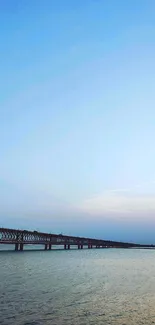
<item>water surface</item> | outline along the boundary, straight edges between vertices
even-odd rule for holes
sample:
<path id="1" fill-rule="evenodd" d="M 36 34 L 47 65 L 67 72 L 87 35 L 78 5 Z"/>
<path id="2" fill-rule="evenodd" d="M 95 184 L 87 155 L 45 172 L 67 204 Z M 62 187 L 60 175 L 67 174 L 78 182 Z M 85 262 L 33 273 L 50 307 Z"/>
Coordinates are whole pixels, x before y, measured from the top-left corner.
<path id="1" fill-rule="evenodd" d="M 0 252 L 0 324 L 7 325 L 85 325 L 104 325 L 112 324 L 117 325 L 138 325 L 142 324 L 147 325 L 155 324 L 155 251 L 147 250 L 97 249 L 90 250 L 86 250 L 54 251 L 46 251 L 4 252 Z"/>

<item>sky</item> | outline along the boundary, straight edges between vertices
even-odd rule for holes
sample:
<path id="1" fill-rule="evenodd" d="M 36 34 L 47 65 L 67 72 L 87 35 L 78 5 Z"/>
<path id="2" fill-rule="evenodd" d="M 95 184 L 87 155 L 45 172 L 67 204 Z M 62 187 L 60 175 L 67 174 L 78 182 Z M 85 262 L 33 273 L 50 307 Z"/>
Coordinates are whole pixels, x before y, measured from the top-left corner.
<path id="1" fill-rule="evenodd" d="M 0 158 L 0 226 L 53 232 L 98 238 L 146 243 L 155 243 L 155 152 L 154 148 L 155 134 L 155 19 L 155 0 L 149 0 L 64 0 L 0 0 Z"/>

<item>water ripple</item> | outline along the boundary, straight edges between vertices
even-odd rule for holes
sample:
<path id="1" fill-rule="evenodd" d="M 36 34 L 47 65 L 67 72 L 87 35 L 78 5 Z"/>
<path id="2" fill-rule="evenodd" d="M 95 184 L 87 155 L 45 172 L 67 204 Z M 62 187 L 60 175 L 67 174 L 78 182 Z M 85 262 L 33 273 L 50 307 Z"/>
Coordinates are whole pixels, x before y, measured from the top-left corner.
<path id="1" fill-rule="evenodd" d="M 25 252 L 21 254 L 10 252 L 3 253 L 0 257 L 0 324 L 5 325 L 85 325 L 104 325 L 148 325 L 155 324 L 155 260 L 153 251 L 139 250 L 117 250 L 110 249 L 106 250 L 84 250 L 79 253 L 78 251 L 62 252 L 53 251 L 48 254 L 40 251 L 33 252 Z"/>

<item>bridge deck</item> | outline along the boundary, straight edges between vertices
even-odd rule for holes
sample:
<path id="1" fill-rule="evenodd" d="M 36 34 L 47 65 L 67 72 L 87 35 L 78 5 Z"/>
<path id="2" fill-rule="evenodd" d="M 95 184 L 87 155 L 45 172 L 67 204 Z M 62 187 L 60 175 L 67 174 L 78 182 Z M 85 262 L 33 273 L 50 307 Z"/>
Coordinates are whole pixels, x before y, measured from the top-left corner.
<path id="1" fill-rule="evenodd" d="M 24 230 L 12 229 L 4 228 L 0 228 L 0 244 L 11 244 L 15 245 L 15 250 L 23 250 L 23 246 L 26 245 L 44 245 L 45 249 L 45 250 L 50 249 L 51 251 L 52 245 L 63 245 L 65 249 L 69 249 L 73 245 L 78 247 L 78 249 L 83 248 L 85 245 L 89 248 L 97 247 L 96 248 L 102 247 L 107 248 L 111 247 L 116 248 L 127 248 L 140 247 L 144 247 L 144 245 L 141 245 L 132 243 L 118 242 L 107 240 L 98 239 L 81 237 L 69 236 L 46 233 L 34 231 Z M 148 245 L 151 249 L 154 246 Z"/>

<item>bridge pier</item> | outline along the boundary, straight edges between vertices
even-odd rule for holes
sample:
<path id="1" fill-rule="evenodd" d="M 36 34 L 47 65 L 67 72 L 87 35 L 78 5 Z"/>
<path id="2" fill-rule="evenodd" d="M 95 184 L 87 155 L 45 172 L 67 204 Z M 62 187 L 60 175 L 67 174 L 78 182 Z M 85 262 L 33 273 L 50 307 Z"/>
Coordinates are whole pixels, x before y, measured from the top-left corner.
<path id="1" fill-rule="evenodd" d="M 81 249 L 83 249 L 83 245 L 81 245 Z"/>
<path id="2" fill-rule="evenodd" d="M 70 245 L 68 245 L 68 251 L 70 249 Z"/>
<path id="3" fill-rule="evenodd" d="M 23 251 L 23 245 L 24 247 L 23 243 L 20 243 L 20 251 Z"/>
<path id="4" fill-rule="evenodd" d="M 52 244 L 49 244 L 49 250 L 53 249 L 52 248 Z"/>
<path id="5" fill-rule="evenodd" d="M 15 245 L 15 251 L 18 251 L 19 247 L 19 244 L 17 242 Z"/>
<path id="6" fill-rule="evenodd" d="M 46 243 L 44 249 L 45 250 L 47 250 L 48 247 Z"/>
<path id="7" fill-rule="evenodd" d="M 67 249 L 67 245 L 65 243 L 64 245 L 64 249 L 66 250 Z"/>
<path id="8" fill-rule="evenodd" d="M 80 245 L 78 245 L 78 249 L 80 249 Z"/>

